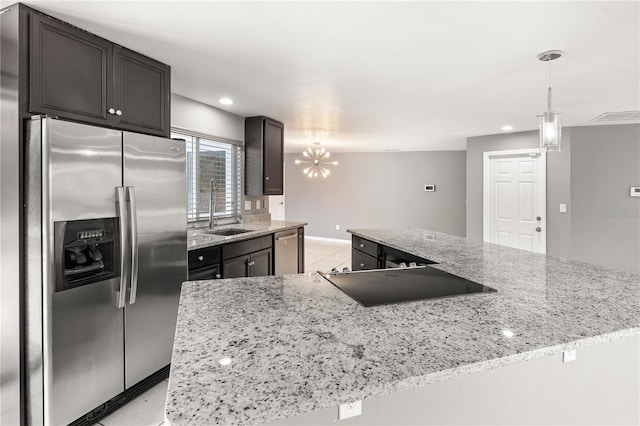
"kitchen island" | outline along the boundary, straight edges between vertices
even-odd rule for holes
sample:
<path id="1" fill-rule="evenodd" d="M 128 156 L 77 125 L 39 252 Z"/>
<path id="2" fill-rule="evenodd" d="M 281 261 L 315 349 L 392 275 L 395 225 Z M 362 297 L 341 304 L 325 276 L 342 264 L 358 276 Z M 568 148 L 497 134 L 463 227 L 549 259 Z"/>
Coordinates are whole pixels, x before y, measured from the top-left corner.
<path id="1" fill-rule="evenodd" d="M 307 414 L 332 412 L 339 404 L 364 399 L 363 422 L 372 424 L 376 419 L 366 418 L 368 400 L 383 405 L 385 396 L 404 395 L 450 382 L 536 362 L 547 357 L 560 357 L 563 351 L 578 349 L 578 359 L 563 370 L 580 367 L 582 347 L 587 354 L 591 346 L 629 342 L 610 364 L 623 363 L 626 370 L 601 375 L 597 378 L 618 377 L 625 394 L 617 394 L 607 409 L 625 411 L 621 421 L 637 422 L 638 354 L 637 345 L 640 328 L 640 276 L 633 274 L 418 229 L 402 230 L 353 230 L 353 234 L 440 263 L 432 266 L 497 289 L 497 293 L 480 294 L 364 308 L 316 273 L 243 279 L 190 282 L 183 284 L 166 406 L 166 419 L 171 425 L 218 424 L 255 424 L 281 421 L 301 424 L 311 421 Z M 619 413 L 595 413 L 593 423 L 615 423 Z M 512 423 L 540 423 L 540 417 L 506 418 Z M 492 418 L 478 413 L 470 423 L 483 423 Z M 428 423 L 420 406 L 414 423 Z M 586 400 L 583 412 L 598 409 Z M 609 383 L 602 382 L 603 392 L 613 393 Z M 334 423 L 334 419 L 319 418 L 318 423 Z M 458 401 L 460 408 L 470 405 L 463 398 Z M 554 417 L 548 422 L 563 423 L 562 418 Z M 504 391 L 517 393 L 516 387 Z"/>

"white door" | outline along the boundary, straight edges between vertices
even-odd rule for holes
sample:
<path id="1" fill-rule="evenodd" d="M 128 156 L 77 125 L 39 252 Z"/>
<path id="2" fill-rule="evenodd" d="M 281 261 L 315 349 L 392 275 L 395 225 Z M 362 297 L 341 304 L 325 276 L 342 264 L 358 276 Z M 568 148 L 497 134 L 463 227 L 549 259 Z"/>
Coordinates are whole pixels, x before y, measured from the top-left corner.
<path id="1" fill-rule="evenodd" d="M 269 211 L 271 214 L 271 219 L 276 220 L 285 221 L 284 202 L 284 196 L 269 196 Z"/>
<path id="2" fill-rule="evenodd" d="M 483 190 L 484 218 L 484 241 L 539 253 L 546 253 L 546 156 L 537 150 L 521 150 L 517 151 L 489 152 L 485 153 Z"/>

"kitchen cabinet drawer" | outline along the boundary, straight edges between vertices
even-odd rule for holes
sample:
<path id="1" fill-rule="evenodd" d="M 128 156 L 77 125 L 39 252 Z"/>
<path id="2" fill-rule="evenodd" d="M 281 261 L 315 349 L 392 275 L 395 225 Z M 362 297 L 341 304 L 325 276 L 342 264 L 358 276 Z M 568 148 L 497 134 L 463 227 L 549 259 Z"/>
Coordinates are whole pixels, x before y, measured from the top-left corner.
<path id="1" fill-rule="evenodd" d="M 273 235 L 268 235 L 266 236 L 224 245 L 222 248 L 222 257 L 224 260 L 233 258 L 268 248 L 272 249 L 272 241 Z"/>
<path id="2" fill-rule="evenodd" d="M 60 21 L 32 11 L 30 25 L 30 72 L 28 112 L 53 115 L 63 118 L 159 136 L 168 137 L 170 128 L 170 67 L 145 56 L 114 44 L 106 40 Z"/>
<path id="3" fill-rule="evenodd" d="M 352 248 L 352 271 L 372 269 L 378 269 L 379 265 L 378 258 L 371 256 L 360 251 Z"/>
<path id="4" fill-rule="evenodd" d="M 356 249 L 371 256 L 378 258 L 381 254 L 380 247 L 378 244 L 354 235 L 352 237 L 352 248 Z"/>
<path id="5" fill-rule="evenodd" d="M 188 277 L 189 281 L 202 280 L 210 280 L 217 279 L 221 278 L 220 271 L 220 264 L 216 264 L 199 270 L 189 271 Z"/>
<path id="6" fill-rule="evenodd" d="M 245 193 L 250 196 L 283 195 L 283 146 L 284 126 L 281 122 L 262 116 L 250 117 L 245 119 Z"/>
<path id="7" fill-rule="evenodd" d="M 193 270 L 198 269 L 219 263 L 220 259 L 220 246 L 214 246 L 212 247 L 207 247 L 190 251 L 188 253 L 188 266 L 189 272 Z"/>

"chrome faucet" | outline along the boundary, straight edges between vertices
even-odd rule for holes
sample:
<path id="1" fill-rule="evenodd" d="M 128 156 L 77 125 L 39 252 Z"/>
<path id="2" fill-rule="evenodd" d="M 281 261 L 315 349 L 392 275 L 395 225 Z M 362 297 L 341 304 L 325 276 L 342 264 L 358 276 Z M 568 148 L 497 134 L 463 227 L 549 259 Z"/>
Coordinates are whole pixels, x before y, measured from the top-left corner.
<path id="1" fill-rule="evenodd" d="M 209 229 L 212 230 L 217 225 L 217 221 L 214 217 L 215 208 L 216 208 L 217 188 L 217 184 L 216 179 L 211 179 L 210 183 L 210 187 L 209 220 Z"/>

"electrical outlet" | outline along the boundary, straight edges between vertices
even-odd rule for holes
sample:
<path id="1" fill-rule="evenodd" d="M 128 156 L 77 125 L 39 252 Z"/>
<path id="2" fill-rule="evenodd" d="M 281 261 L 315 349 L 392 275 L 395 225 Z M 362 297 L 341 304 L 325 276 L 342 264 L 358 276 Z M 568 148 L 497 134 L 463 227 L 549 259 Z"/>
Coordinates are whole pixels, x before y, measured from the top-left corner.
<path id="1" fill-rule="evenodd" d="M 567 213 L 567 205 L 565 204 L 559 204 L 559 212 L 562 213 Z"/>
<path id="2" fill-rule="evenodd" d="M 340 231 L 338 230 L 340 230 L 340 225 L 336 225 L 336 230 Z"/>
<path id="3" fill-rule="evenodd" d="M 261 209 L 261 200 L 256 200 L 256 208 L 257 210 Z"/>
<path id="4" fill-rule="evenodd" d="M 251 210 L 252 208 L 252 204 L 251 200 L 245 200 L 244 207 L 245 210 Z"/>
<path id="5" fill-rule="evenodd" d="M 577 354 L 575 349 L 571 350 L 565 351 L 563 351 L 563 362 L 568 362 L 575 361 L 576 359 Z"/>
<path id="6" fill-rule="evenodd" d="M 362 401 L 358 399 L 358 401 L 342 404 L 339 407 L 338 419 L 341 420 L 361 415 L 362 413 Z"/>

